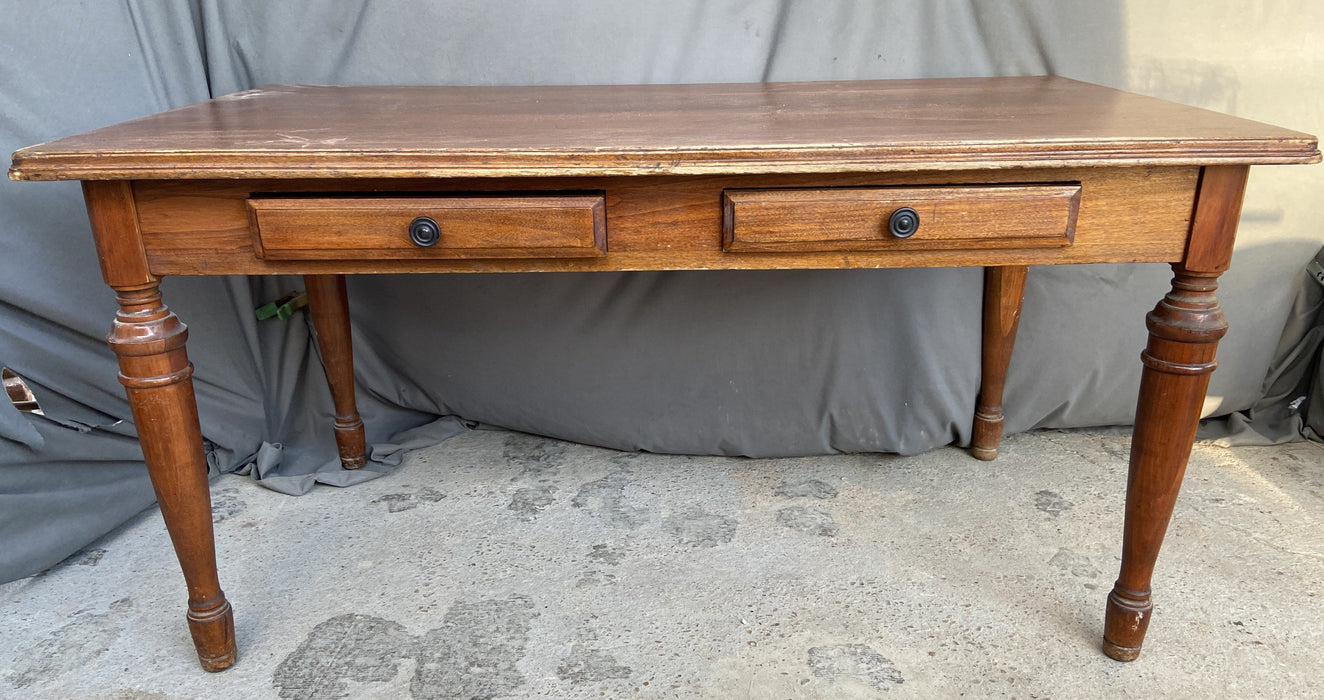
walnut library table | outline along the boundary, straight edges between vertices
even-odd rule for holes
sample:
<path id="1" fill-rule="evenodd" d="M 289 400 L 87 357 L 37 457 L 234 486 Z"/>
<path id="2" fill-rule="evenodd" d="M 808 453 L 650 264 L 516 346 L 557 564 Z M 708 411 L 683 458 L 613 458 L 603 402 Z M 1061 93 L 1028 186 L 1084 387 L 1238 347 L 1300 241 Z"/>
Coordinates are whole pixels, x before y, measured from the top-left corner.
<path id="1" fill-rule="evenodd" d="M 1001 396 L 1029 264 L 1160 262 L 1174 267 L 1171 290 L 1150 313 L 1128 480 L 1121 571 L 1107 601 L 1103 651 L 1119 661 L 1137 658 L 1150 617 L 1152 572 L 1185 468 L 1219 339 L 1228 329 L 1213 292 L 1229 262 L 1249 165 L 1319 162 L 1314 136 L 1057 77 L 761 84 L 549 87 L 264 87 L 17 151 L 9 175 L 16 180 L 81 180 L 104 276 L 120 305 L 110 333 L 152 481 L 188 587 L 187 618 L 203 668 L 218 671 L 236 662 L 232 612 L 217 575 L 206 465 L 185 344 L 187 328 L 163 303 L 158 285 L 166 275 L 302 274 L 335 405 L 335 433 L 345 469 L 364 464 L 364 431 L 355 404 L 344 274 L 980 266 L 986 269 L 981 392 L 975 411 L 973 454 L 992 460 L 1001 434 Z"/>

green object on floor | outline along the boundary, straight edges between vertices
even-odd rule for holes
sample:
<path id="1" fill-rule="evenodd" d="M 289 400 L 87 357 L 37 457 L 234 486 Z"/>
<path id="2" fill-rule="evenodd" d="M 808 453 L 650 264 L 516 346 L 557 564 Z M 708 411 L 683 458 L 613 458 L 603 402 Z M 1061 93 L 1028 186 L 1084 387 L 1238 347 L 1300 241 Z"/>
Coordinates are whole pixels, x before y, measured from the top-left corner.
<path id="1" fill-rule="evenodd" d="M 305 292 L 297 291 L 288 294 L 274 301 L 261 305 L 255 309 L 255 315 L 258 321 L 270 319 L 274 317 L 280 320 L 287 320 L 294 312 L 307 306 L 307 296 Z"/>

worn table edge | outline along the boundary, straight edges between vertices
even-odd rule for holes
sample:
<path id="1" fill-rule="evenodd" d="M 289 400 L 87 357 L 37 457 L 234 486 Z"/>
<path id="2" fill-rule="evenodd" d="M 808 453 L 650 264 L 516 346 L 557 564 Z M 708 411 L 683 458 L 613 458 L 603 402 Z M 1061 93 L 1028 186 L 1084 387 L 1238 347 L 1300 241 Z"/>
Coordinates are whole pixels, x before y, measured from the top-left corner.
<path id="1" fill-rule="evenodd" d="M 171 179 L 294 179 L 351 177 L 410 178 L 705 175 L 854 172 L 890 172 L 1096 166 L 1166 166 L 1306 164 L 1321 163 L 1321 153 L 1313 136 L 1287 140 L 1246 140 L 1188 144 L 1177 142 L 1108 145 L 1003 143 L 959 146 L 856 149 L 828 147 L 778 150 L 776 154 L 754 150 L 578 152 L 451 151 L 443 154 L 393 151 L 321 151 L 281 154 L 205 152 L 103 153 L 41 153 L 39 145 L 14 152 L 8 176 L 15 181 Z"/>

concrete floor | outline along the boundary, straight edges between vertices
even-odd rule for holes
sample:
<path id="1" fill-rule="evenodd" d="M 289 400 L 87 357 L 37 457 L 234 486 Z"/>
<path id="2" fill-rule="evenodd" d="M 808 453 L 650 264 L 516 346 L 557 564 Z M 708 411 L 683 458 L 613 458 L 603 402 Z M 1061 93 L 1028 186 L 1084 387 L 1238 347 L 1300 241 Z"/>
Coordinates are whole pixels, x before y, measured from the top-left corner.
<path id="1" fill-rule="evenodd" d="M 31 698 L 569 698 L 1320 697 L 1324 635 L 1324 450 L 1306 443 L 1270 448 L 1196 448 L 1155 581 L 1157 608 L 1143 657 L 1130 665 L 1110 661 L 1099 652 L 1104 597 L 1117 571 L 1128 439 L 1124 434 L 1043 432 L 1010 437 L 998 461 L 983 464 L 950 447 L 909 459 L 881 454 L 758 460 L 628 454 L 505 432 L 472 432 L 412 455 L 394 475 L 349 489 L 322 488 L 293 499 L 230 475 L 213 484 L 222 582 L 235 607 L 240 661 L 224 674 L 205 674 L 196 665 L 183 617 L 184 589 L 158 512 L 152 511 L 46 574 L 0 586 L 0 696 Z"/>

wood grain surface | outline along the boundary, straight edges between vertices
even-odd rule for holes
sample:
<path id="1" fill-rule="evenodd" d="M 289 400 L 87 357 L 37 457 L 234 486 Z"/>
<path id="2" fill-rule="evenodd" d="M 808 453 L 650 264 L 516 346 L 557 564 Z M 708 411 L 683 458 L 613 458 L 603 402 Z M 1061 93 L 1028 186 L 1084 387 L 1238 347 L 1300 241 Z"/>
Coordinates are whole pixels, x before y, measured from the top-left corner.
<path id="1" fill-rule="evenodd" d="M 770 189 L 725 190 L 723 198 L 723 250 L 756 252 L 906 250 L 977 248 L 1020 248 L 1065 246 L 1072 241 L 1080 195 L 1079 184 L 1031 184 L 935 187 Z M 889 217 L 903 206 L 915 210 L 920 225 L 908 237 L 897 237 L 889 232 Z"/>
<path id="2" fill-rule="evenodd" d="M 1314 136 L 1059 77 L 1040 77 L 689 85 L 505 87 L 263 87 L 20 150 L 14 154 L 10 178 L 31 180 L 340 177 L 416 178 L 420 177 L 865 172 L 1146 164 L 1305 163 L 1321 159 Z"/>
<path id="3" fill-rule="evenodd" d="M 1004 170 L 969 173 L 934 172 L 857 175 L 794 175 L 727 177 L 644 177 L 423 180 L 310 180 L 135 182 L 133 188 L 147 258 L 153 274 L 302 274 L 416 272 L 505 272 L 694 269 L 864 268 L 918 266 L 982 266 L 1100 262 L 1171 262 L 1183 258 L 1200 169 L 1195 167 L 1131 168 L 1099 169 Z M 529 191 L 605 191 L 608 252 L 602 257 L 525 259 L 301 260 L 260 259 L 254 249 L 247 208 L 251 194 L 325 192 L 329 189 L 350 192 L 403 191 L 436 192 Z M 1042 182 L 1053 177 L 1082 183 L 1074 241 L 1070 246 L 992 249 L 853 251 L 733 254 L 722 251 L 722 193 L 732 188 L 943 185 Z"/>
<path id="4" fill-rule="evenodd" d="M 271 260 L 300 260 L 478 258 L 526 258 L 593 257 L 604 255 L 606 244 L 604 201 L 603 195 L 550 195 L 339 197 L 252 198 L 247 201 L 258 255 Z M 410 239 L 409 224 L 418 217 L 429 217 L 440 229 L 439 241 L 424 248 Z"/>
<path id="5" fill-rule="evenodd" d="M 160 280 L 150 272 L 139 225 L 139 215 L 136 209 L 132 183 L 120 181 L 90 181 L 82 183 L 85 204 L 90 222 L 104 280 L 111 286 L 120 288 L 156 285 Z"/>
<path id="6" fill-rule="evenodd" d="M 1211 272 L 1223 272 L 1227 270 L 1230 262 L 1246 185 L 1249 174 L 1249 166 L 1206 166 L 1202 171 L 1185 262 L 1190 269 Z"/>

